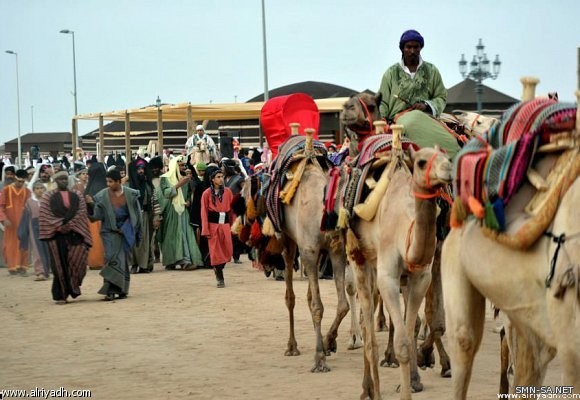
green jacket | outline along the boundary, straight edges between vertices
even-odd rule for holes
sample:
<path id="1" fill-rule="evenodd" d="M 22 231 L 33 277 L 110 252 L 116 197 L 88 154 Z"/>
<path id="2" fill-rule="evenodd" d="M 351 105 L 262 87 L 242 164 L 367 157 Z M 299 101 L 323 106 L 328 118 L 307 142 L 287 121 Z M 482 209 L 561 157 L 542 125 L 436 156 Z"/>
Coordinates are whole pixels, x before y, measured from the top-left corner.
<path id="1" fill-rule="evenodd" d="M 411 78 L 403 69 L 400 63 L 396 63 L 387 69 L 383 76 L 379 91 L 382 95 L 382 101 L 380 107 L 381 116 L 386 118 L 389 121 L 393 120 L 394 116 L 414 104 L 425 101 L 432 107 L 436 117 L 442 113 L 446 105 L 447 93 L 440 74 L 438 70 L 433 64 L 423 61 L 417 70 L 414 78 Z M 395 98 L 394 95 L 395 95 L 401 98 Z"/>

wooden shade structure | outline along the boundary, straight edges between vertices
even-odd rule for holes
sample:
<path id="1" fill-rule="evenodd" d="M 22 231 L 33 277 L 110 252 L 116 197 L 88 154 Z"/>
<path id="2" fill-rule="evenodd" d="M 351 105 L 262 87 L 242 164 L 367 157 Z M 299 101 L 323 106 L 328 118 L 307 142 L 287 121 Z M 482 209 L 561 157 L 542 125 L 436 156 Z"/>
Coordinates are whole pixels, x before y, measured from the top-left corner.
<path id="1" fill-rule="evenodd" d="M 76 115 L 72 120 L 99 120 L 99 150 L 98 155 L 99 159 L 103 160 L 103 148 L 104 136 L 103 121 L 125 121 L 125 153 L 130 155 L 130 121 L 140 121 L 157 122 L 158 128 L 158 135 L 159 153 L 163 148 L 163 136 L 162 127 L 163 121 L 187 121 L 188 135 L 193 133 L 193 121 L 216 120 L 232 120 L 259 119 L 261 110 L 265 102 L 250 102 L 244 103 L 203 104 L 195 105 L 189 103 L 173 104 L 168 104 L 131 109 Z M 335 113 L 340 111 L 348 98 L 343 97 L 314 100 L 321 113 Z"/>

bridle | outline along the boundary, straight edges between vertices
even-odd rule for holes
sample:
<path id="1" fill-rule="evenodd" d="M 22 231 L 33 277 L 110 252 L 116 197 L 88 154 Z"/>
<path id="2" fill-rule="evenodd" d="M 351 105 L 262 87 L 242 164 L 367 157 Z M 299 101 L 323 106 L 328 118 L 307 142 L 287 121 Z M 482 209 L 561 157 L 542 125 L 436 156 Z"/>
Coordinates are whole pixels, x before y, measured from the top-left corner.
<path id="1" fill-rule="evenodd" d="M 430 177 L 430 173 L 434 162 L 438 155 L 438 150 L 430 157 L 425 170 L 425 177 L 426 187 L 428 191 L 427 193 L 420 193 L 414 190 L 412 193 L 415 198 L 426 200 L 435 198 L 440 197 L 452 205 L 453 201 L 447 192 L 441 187 L 437 189 L 433 189 L 431 185 Z"/>

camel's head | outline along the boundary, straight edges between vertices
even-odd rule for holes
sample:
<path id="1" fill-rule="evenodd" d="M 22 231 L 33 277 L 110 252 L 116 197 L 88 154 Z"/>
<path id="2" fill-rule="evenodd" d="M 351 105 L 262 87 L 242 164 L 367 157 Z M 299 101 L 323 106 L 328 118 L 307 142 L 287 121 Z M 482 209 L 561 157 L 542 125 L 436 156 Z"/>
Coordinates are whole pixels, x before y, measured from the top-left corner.
<path id="1" fill-rule="evenodd" d="M 345 137 L 349 139 L 353 150 L 357 148 L 360 137 L 373 133 L 374 129 L 373 121 L 376 121 L 380 119 L 379 107 L 381 102 L 381 93 L 376 96 L 365 92 L 353 95 L 344 103 L 340 116 L 340 121 Z"/>
<path id="2" fill-rule="evenodd" d="M 481 136 L 491 128 L 494 124 L 499 121 L 495 118 L 491 117 L 482 115 L 474 112 L 462 111 L 454 111 L 455 116 L 463 125 L 465 134 L 471 137 L 476 135 Z"/>
<path id="3" fill-rule="evenodd" d="M 201 152 L 205 152 L 207 149 L 207 145 L 205 141 L 203 140 L 198 140 L 196 144 L 197 150 L 197 151 Z"/>
<path id="4" fill-rule="evenodd" d="M 429 191 L 448 184 L 452 182 L 452 164 L 446 154 L 440 151 L 439 146 L 435 146 L 434 148 L 426 147 L 416 151 L 409 147 L 409 153 L 413 166 L 413 178 L 414 184 L 423 189 Z"/>
<path id="5" fill-rule="evenodd" d="M 340 121 L 343 126 L 348 128 L 355 133 L 368 133 L 374 129 L 372 122 L 380 119 L 379 107 L 381 100 L 381 96 L 380 94 L 376 96 L 368 93 L 363 92 L 356 95 L 353 95 L 344 103 L 343 108 L 340 114 Z"/>

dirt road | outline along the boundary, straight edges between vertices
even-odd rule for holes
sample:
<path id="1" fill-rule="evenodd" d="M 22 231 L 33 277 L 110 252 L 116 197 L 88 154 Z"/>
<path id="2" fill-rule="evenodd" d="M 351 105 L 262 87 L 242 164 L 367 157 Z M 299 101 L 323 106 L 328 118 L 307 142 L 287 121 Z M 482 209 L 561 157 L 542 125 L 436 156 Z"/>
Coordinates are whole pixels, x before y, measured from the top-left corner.
<path id="1" fill-rule="evenodd" d="M 363 359 L 362 350 L 346 351 L 347 335 L 350 322 L 347 318 L 340 328 L 337 353 L 328 358 L 329 373 L 315 374 L 309 372 L 313 364 L 314 335 L 306 300 L 307 282 L 296 277 L 295 288 L 297 295 L 296 320 L 298 345 L 302 355 L 297 357 L 284 357 L 288 335 L 287 311 L 284 302 L 284 283 L 268 279 L 246 261 L 240 265 L 229 264 L 226 268 L 226 289 L 216 289 L 212 270 L 165 271 L 157 264 L 155 273 L 132 275 L 129 299 L 105 303 L 97 293 L 102 281 L 97 271 L 89 271 L 83 285 L 83 295 L 68 305 L 54 305 L 50 293 L 51 281 L 35 282 L 32 277 L 10 277 L 5 268 L 0 270 L 0 389 L 90 389 L 94 399 L 358 399 L 361 392 Z M 499 337 L 493 331 L 495 324 L 488 312 L 483 343 L 476 362 L 469 399 L 496 399 L 499 363 Z M 439 377 L 439 369 L 422 371 L 425 392 L 414 395 L 414 399 L 451 399 L 451 380 Z M 321 292 L 325 306 L 324 329 L 328 328 L 336 307 L 336 297 L 333 281 L 321 281 Z M 381 385 L 384 400 L 399 398 L 394 391 L 399 379 L 399 369 L 381 368 Z M 556 361 L 548 374 L 545 384 L 554 385 L 559 381 L 560 369 Z M 383 353 L 387 339 L 382 331 L 378 335 Z"/>

